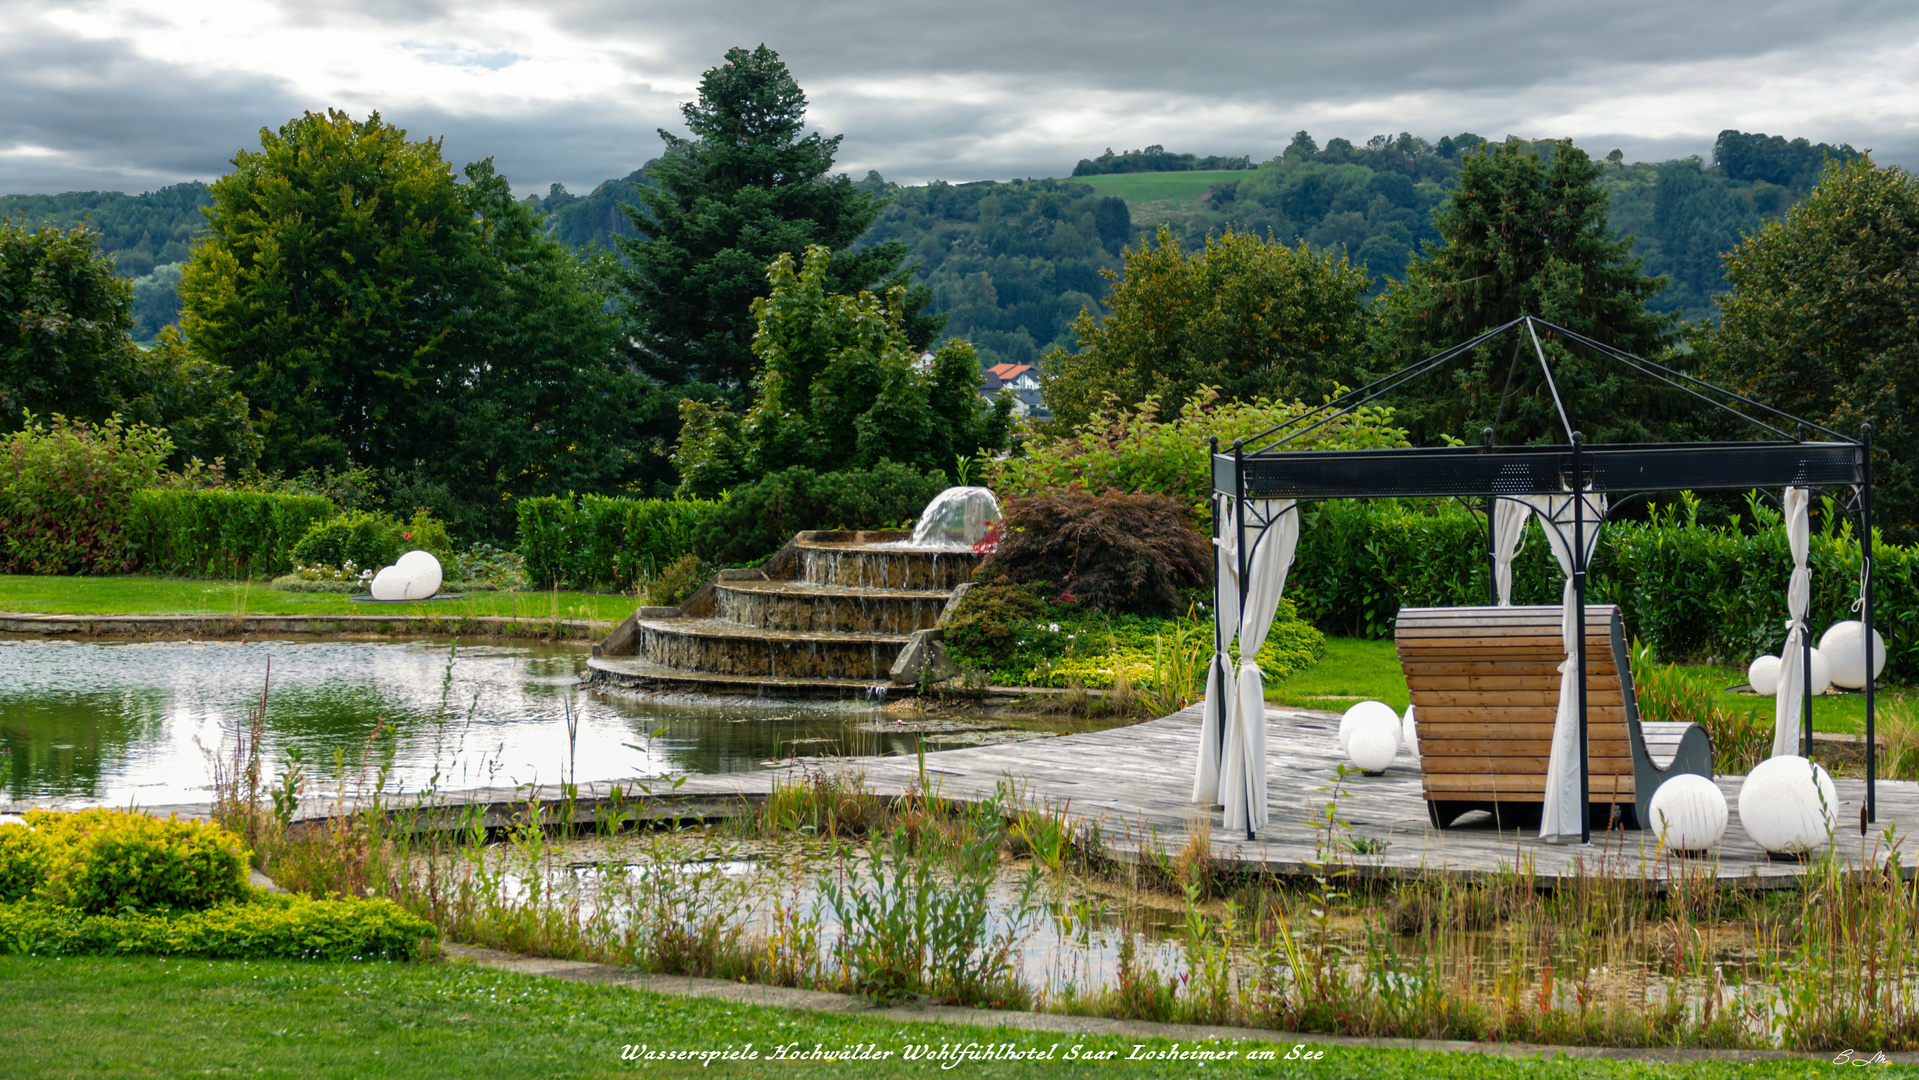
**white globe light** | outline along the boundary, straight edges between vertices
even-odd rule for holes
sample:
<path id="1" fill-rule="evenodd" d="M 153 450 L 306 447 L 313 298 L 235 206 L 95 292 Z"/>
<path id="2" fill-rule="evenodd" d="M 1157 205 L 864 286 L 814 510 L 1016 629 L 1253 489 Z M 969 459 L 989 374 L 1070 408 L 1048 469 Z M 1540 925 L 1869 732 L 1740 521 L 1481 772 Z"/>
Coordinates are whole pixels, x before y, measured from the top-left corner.
<path id="1" fill-rule="evenodd" d="M 1862 644 L 1863 623 L 1856 620 L 1848 620 L 1833 624 L 1819 639 L 1818 649 L 1832 665 L 1832 684 L 1847 689 L 1863 689 L 1866 683 L 1864 652 Z M 1876 679 L 1883 672 L 1886 661 L 1885 643 L 1876 628 L 1873 633 L 1873 660 L 1872 677 Z"/>
<path id="2" fill-rule="evenodd" d="M 395 564 L 395 568 L 407 578 L 404 599 L 424 599 L 436 595 L 443 583 L 443 574 L 441 566 L 436 557 L 424 550 L 414 550 L 403 554 Z"/>
<path id="3" fill-rule="evenodd" d="M 1749 684 L 1757 695 L 1770 697 L 1775 696 L 1778 688 L 1779 672 L 1781 662 L 1779 657 L 1769 654 L 1756 657 L 1749 666 L 1748 671 Z"/>
<path id="4" fill-rule="evenodd" d="M 1384 717 L 1371 713 L 1362 716 L 1353 726 L 1348 738 L 1347 754 L 1352 763 L 1366 773 L 1381 773 L 1390 765 L 1399 751 L 1400 733 L 1400 718 L 1388 708 L 1383 707 Z"/>
<path id="5" fill-rule="evenodd" d="M 1339 747 L 1342 753 L 1349 753 L 1349 739 L 1357 724 L 1368 718 L 1377 720 L 1381 718 L 1391 723 L 1397 728 L 1400 722 L 1398 713 L 1382 702 L 1368 700 L 1360 702 L 1352 706 L 1343 714 L 1338 735 Z"/>
<path id="6" fill-rule="evenodd" d="M 371 594 L 375 600 L 389 601 L 406 599 L 406 575 L 396 566 L 390 566 L 381 569 L 372 580 L 370 588 Z"/>
<path id="7" fill-rule="evenodd" d="M 1742 785 L 1738 799 L 1741 823 L 1749 837 L 1768 852 L 1791 853 L 1808 852 L 1829 838 L 1836 826 L 1838 803 L 1836 788 L 1825 770 L 1801 756 L 1787 755 L 1770 758 L 1752 769 Z"/>
<path id="8" fill-rule="evenodd" d="M 1832 684 L 1830 662 L 1819 649 L 1815 648 L 1810 651 L 1810 660 L 1809 679 L 1810 693 L 1816 696 L 1827 693 Z"/>
<path id="9" fill-rule="evenodd" d="M 1717 785 L 1707 778 L 1694 774 L 1678 774 L 1664 781 L 1650 799 L 1649 813 L 1650 821 L 1643 824 L 1663 841 L 1666 847 L 1673 850 L 1696 851 L 1709 849 L 1723 837 L 1729 818 L 1727 801 Z"/>
<path id="10" fill-rule="evenodd" d="M 1402 745 L 1411 757 L 1417 758 L 1420 753 L 1416 726 L 1415 711 L 1415 706 L 1409 704 L 1402 722 Z"/>

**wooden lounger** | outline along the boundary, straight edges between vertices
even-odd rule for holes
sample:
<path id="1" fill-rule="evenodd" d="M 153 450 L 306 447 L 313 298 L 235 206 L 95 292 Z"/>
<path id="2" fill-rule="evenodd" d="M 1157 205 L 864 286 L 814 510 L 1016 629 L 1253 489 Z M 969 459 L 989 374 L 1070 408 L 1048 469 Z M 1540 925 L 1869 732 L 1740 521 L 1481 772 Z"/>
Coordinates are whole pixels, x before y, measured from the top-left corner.
<path id="1" fill-rule="evenodd" d="M 1535 826 L 1540 818 L 1563 660 L 1562 608 L 1555 606 L 1401 609 L 1397 618 L 1396 645 L 1414 705 L 1425 796 L 1434 826 L 1443 828 L 1470 810 L 1488 810 L 1503 827 Z M 1712 749 L 1706 730 L 1688 722 L 1641 721 L 1632 689 L 1628 649 L 1616 606 L 1591 604 L 1586 608 L 1589 792 L 1594 830 L 1606 829 L 1616 809 L 1631 827 L 1648 827 L 1650 799 L 1663 778 L 1682 772 L 1712 777 Z"/>

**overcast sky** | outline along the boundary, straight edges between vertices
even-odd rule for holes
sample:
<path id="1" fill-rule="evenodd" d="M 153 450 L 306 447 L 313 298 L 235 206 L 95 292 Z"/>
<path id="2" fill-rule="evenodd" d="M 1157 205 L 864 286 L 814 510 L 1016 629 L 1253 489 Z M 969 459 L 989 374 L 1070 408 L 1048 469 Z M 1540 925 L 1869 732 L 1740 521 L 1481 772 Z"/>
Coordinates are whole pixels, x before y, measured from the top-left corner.
<path id="1" fill-rule="evenodd" d="M 845 134 L 839 166 L 856 177 L 873 168 L 900 182 L 1067 175 L 1078 158 L 1159 143 L 1173 151 L 1274 156 L 1297 129 L 1360 141 L 1380 133 L 1570 136 L 1597 155 L 1618 147 L 1633 161 L 1706 154 L 1724 127 L 1873 148 L 1880 163 L 1919 164 L 1919 3 L 1833 0 L 1351 0 L 1311 3 L 1294 0 L 973 0 L 969 3 L 730 0 L 670 4 L 646 0 L 331 0 L 102 0 L 96 3 L 0 0 L 0 194 L 98 189 L 136 192 L 224 173 L 233 154 L 303 110 L 377 111 L 416 137 L 441 137 L 455 165 L 490 155 L 521 194 L 561 182 L 580 194 L 658 154 L 657 127 L 681 131 L 678 108 L 729 46 L 766 43 L 781 54 L 810 98 L 810 120 L 826 134 Z"/>

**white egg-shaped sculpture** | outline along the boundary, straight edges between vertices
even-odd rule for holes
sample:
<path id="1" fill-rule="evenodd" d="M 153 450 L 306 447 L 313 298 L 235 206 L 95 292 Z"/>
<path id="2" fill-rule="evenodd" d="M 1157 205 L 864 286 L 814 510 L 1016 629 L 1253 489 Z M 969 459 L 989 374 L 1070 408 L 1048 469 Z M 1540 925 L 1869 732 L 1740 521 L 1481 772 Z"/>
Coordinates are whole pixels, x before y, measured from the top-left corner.
<path id="1" fill-rule="evenodd" d="M 1746 778 L 1737 797 L 1741 823 L 1749 837 L 1768 852 L 1801 853 L 1812 850 L 1830 837 L 1837 824 L 1838 802 L 1836 789 L 1825 769 L 1798 755 L 1773 756 L 1753 768 Z"/>
<path id="2" fill-rule="evenodd" d="M 1362 716 L 1353 726 L 1348 737 L 1347 755 L 1354 766 L 1369 774 L 1379 774 L 1389 767 L 1397 755 L 1400 741 L 1400 718 L 1389 709 L 1384 709 L 1384 717 L 1371 713 Z"/>
<path id="3" fill-rule="evenodd" d="M 1827 659 L 1831 666 L 1832 683 L 1841 688 L 1854 690 L 1863 689 L 1866 683 L 1864 650 L 1862 643 L 1864 624 L 1856 619 L 1835 623 L 1819 638 L 1818 649 Z M 1886 661 L 1886 648 L 1882 637 L 1875 628 L 1873 635 L 1873 654 L 1872 677 L 1876 680 L 1883 672 Z"/>
<path id="4" fill-rule="evenodd" d="M 1369 700 L 1360 702 L 1352 706 L 1343 714 L 1338 734 L 1339 749 L 1343 753 L 1348 753 L 1350 736 L 1356 725 L 1367 718 L 1382 718 L 1398 727 L 1400 715 L 1382 702 Z"/>
<path id="5" fill-rule="evenodd" d="M 1816 696 L 1827 693 L 1831 688 L 1831 664 L 1820 649 L 1815 648 L 1810 651 L 1809 685 L 1811 693 Z"/>
<path id="6" fill-rule="evenodd" d="M 375 600 L 387 601 L 402 600 L 406 598 L 406 575 L 396 566 L 390 566 L 381 569 L 372 580 L 370 587 L 370 593 Z"/>
<path id="7" fill-rule="evenodd" d="M 1780 660 L 1778 656 L 1768 654 L 1755 658 L 1748 667 L 1748 683 L 1756 694 L 1769 697 L 1776 695 L 1778 687 Z"/>
<path id="8" fill-rule="evenodd" d="M 1402 746 L 1411 757 L 1418 758 L 1420 753 L 1417 732 L 1415 714 L 1415 706 L 1409 704 L 1402 721 L 1402 729 L 1401 740 Z"/>
<path id="9" fill-rule="evenodd" d="M 1728 804 L 1723 793 L 1710 779 L 1696 774 L 1678 774 L 1664 781 L 1655 792 L 1649 806 L 1650 821 L 1645 824 L 1669 850 L 1700 851 L 1709 849 L 1722 838 L 1729 820 Z"/>
<path id="10" fill-rule="evenodd" d="M 404 599 L 425 599 L 437 594 L 443 583 L 443 571 L 437 558 L 428 552 L 421 550 L 414 550 L 401 555 L 395 566 L 407 579 Z"/>

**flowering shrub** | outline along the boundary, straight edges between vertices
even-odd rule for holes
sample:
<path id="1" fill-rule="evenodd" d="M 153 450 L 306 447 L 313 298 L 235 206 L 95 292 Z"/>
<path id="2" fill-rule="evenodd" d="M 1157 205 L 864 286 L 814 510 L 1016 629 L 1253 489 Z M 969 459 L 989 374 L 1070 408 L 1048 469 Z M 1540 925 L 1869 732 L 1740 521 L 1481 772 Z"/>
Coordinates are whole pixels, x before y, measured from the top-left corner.
<path id="1" fill-rule="evenodd" d="M 55 415 L 47 426 L 28 414 L 24 428 L 0 441 L 0 572 L 41 574 L 122 573 L 134 568 L 135 554 L 128 537 L 133 494 L 154 482 L 173 446 L 163 431 L 140 424 L 126 425 L 116 416 L 96 426 Z"/>
<path id="2" fill-rule="evenodd" d="M 17 832 L 8 838 L 6 849 L 13 854 L 0 868 L 8 883 L 0 886 L 0 892 L 15 892 L 37 866 L 41 876 L 26 887 L 31 894 L 55 904 L 95 914 L 126 910 L 199 910 L 246 896 L 248 854 L 238 837 L 218 825 L 95 808 L 70 814 L 37 810 L 25 812 L 26 825 L 0 827 L 0 832 L 23 829 L 31 839 L 22 842 Z"/>
<path id="3" fill-rule="evenodd" d="M 381 511 L 349 510 L 327 520 L 314 522 L 291 552 L 296 565 L 344 569 L 351 562 L 357 569 L 376 569 L 394 564 L 403 552 L 416 549 L 430 551 L 444 565 L 452 560 L 451 545 L 444 524 L 418 509 L 409 523 Z"/>

